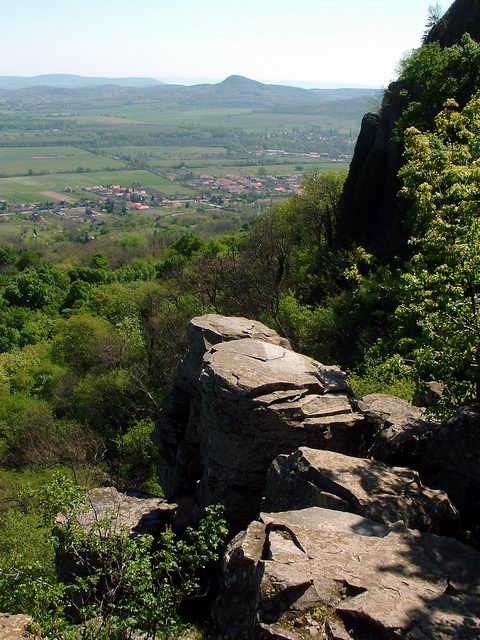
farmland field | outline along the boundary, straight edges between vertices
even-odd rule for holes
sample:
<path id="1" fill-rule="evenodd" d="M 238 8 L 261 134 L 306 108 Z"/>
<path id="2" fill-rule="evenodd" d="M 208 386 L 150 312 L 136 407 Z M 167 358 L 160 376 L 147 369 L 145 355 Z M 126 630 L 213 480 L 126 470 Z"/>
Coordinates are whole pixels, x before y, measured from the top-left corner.
<path id="1" fill-rule="evenodd" d="M 172 182 L 163 177 L 144 171 L 121 171 L 82 173 L 69 173 L 54 175 L 16 177 L 0 179 L 0 199 L 15 203 L 19 203 L 39 201 L 47 202 L 52 200 L 52 192 L 56 192 L 60 196 L 66 195 L 67 199 L 72 196 L 87 197 L 86 192 L 82 191 L 83 188 L 98 185 L 104 185 L 119 184 L 127 187 L 136 182 L 143 187 L 147 187 L 166 195 L 193 194 L 194 191 L 180 184 Z M 72 189 L 68 194 L 63 194 L 65 187 Z"/>
<path id="2" fill-rule="evenodd" d="M 169 110 L 152 107 L 127 106 L 119 108 L 99 111 L 76 118 L 78 122 L 91 122 L 117 124 L 148 123 L 160 125 L 181 126 L 190 126 L 194 125 L 206 127 L 216 126 L 220 127 L 239 128 L 253 132 L 268 130 L 283 129 L 290 130 L 295 127 L 304 126 L 313 126 L 328 130 L 337 128 L 341 133 L 346 133 L 358 127 L 358 120 L 349 113 L 334 117 L 330 114 L 274 113 L 258 109 L 219 109 Z M 369 107 L 366 103 L 365 110 Z"/>
<path id="3" fill-rule="evenodd" d="M 94 154 L 72 146 L 41 146 L 35 147 L 8 147 L 0 148 L 0 176 L 17 176 L 24 175 L 30 172 L 34 174 L 47 173 L 55 173 L 86 169 L 93 170 L 124 167 L 124 163 L 117 160 L 94 155 Z"/>

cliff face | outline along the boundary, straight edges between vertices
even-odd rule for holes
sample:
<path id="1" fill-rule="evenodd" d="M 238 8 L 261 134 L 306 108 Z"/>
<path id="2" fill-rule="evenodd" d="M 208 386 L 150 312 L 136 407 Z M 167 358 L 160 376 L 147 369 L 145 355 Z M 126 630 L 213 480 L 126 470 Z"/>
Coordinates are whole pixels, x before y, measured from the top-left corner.
<path id="1" fill-rule="evenodd" d="M 469 33 L 473 39 L 480 41 L 480 0 L 457 0 L 444 15 L 442 19 L 431 31 L 426 41 L 429 42 L 438 42 L 444 47 L 448 47 L 453 45 L 458 42 L 464 33 Z"/>
<path id="2" fill-rule="evenodd" d="M 400 184 L 397 175 L 403 163 L 403 146 L 393 139 L 394 126 L 406 105 L 405 93 L 415 94 L 415 88 L 400 82 L 394 82 L 386 89 L 380 115 L 368 114 L 364 117 L 342 199 L 339 234 L 346 245 L 352 242 L 361 244 L 381 258 L 387 259 L 395 255 L 404 255 L 409 234 L 405 222 L 406 203 L 399 202 L 398 195 Z M 444 47 L 451 46 L 459 41 L 463 34 L 468 33 L 476 40 L 480 40 L 480 0 L 457 0 L 430 33 L 426 42 L 438 42 Z"/>

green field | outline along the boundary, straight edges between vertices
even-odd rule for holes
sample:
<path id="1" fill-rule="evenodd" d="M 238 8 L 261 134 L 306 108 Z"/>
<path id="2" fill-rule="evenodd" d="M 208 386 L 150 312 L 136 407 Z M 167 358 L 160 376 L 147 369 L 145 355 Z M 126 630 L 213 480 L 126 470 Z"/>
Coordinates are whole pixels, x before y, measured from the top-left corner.
<path id="1" fill-rule="evenodd" d="M 227 154 L 227 149 L 223 147 L 173 146 L 160 146 L 153 145 L 149 146 L 134 146 L 112 147 L 101 150 L 112 155 L 124 156 L 127 155 L 140 155 L 155 159 L 159 158 L 163 159 L 168 158 L 173 158 L 178 159 L 203 157 L 213 155 L 213 156 Z"/>
<path id="2" fill-rule="evenodd" d="M 56 173 L 76 170 L 80 168 L 95 170 L 111 168 L 122 168 L 126 163 L 97 155 L 72 146 L 33 146 L 31 147 L 6 147 L 0 148 L 0 176 L 21 176 L 31 172 L 35 174 L 42 173 Z"/>
<path id="3" fill-rule="evenodd" d="M 256 132 L 260 131 L 281 129 L 290 130 L 294 127 L 305 127 L 312 126 L 319 127 L 325 130 L 337 129 L 341 132 L 346 132 L 359 127 L 358 119 L 353 117 L 349 114 L 334 116 L 321 114 L 317 115 L 289 113 L 274 113 L 263 110 L 249 109 L 237 109 L 233 108 L 225 109 L 166 110 L 154 107 L 136 106 L 126 106 L 122 107 L 102 110 L 75 118 L 77 122 L 103 123 L 128 125 L 134 123 L 152 123 L 162 126 L 191 126 L 241 128 L 246 131 Z"/>
<path id="4" fill-rule="evenodd" d="M 204 167 L 192 169 L 192 173 L 196 175 L 210 175 L 214 176 L 231 175 L 258 175 L 259 171 L 265 169 L 269 175 L 278 176 L 282 176 L 297 175 L 303 172 L 298 169 L 298 164 L 266 164 L 259 166 L 224 166 Z M 349 164 L 337 162 L 337 163 L 326 162 L 324 163 L 311 163 L 304 166 L 304 171 L 327 171 L 331 170 L 338 171 L 347 171 Z"/>
<path id="5" fill-rule="evenodd" d="M 76 196 L 81 197 L 88 197 L 83 188 L 99 185 L 119 184 L 123 186 L 129 186 L 133 183 L 138 183 L 144 187 L 150 188 L 167 196 L 184 194 L 186 195 L 195 193 L 194 191 L 160 176 L 144 171 L 126 170 L 124 171 L 98 172 L 81 174 L 75 173 L 40 176 L 13 177 L 0 179 L 0 200 L 6 200 L 13 203 L 23 203 L 39 201 L 45 202 L 63 198 L 68 199 Z M 72 193 L 63 194 L 65 187 L 71 187 Z"/>

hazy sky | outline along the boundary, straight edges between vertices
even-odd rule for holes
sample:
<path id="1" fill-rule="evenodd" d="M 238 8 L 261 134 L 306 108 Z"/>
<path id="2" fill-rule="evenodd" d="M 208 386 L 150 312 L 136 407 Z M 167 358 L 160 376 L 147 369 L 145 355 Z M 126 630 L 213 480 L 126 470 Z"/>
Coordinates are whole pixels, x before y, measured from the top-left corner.
<path id="1" fill-rule="evenodd" d="M 419 45 L 429 6 L 433 0 L 1 0 L 0 75 L 35 75 L 45 73 L 73 73 L 85 75 L 126 76 L 147 76 L 169 80 L 219 80 L 231 74 L 240 74 L 263 81 L 303 84 L 337 83 L 343 85 L 383 85 L 393 78 L 395 66 L 404 52 Z M 445 10 L 452 4 L 451 0 L 440 2 Z"/>

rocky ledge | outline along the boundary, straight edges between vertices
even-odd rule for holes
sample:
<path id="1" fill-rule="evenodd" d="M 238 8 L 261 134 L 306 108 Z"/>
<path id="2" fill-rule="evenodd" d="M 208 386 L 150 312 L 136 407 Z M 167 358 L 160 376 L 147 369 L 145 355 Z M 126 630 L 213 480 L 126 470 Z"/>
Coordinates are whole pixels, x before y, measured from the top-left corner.
<path id="1" fill-rule="evenodd" d="M 216 637 L 237 640 L 268 638 L 296 640 L 311 636 L 333 640 L 401 639 L 416 640 L 477 640 L 480 636 L 480 553 L 454 540 L 409 530 L 403 525 L 389 526 L 352 514 L 314 507 L 308 509 L 278 513 L 264 513 L 232 541 L 225 554 L 220 595 L 214 607 Z"/>

